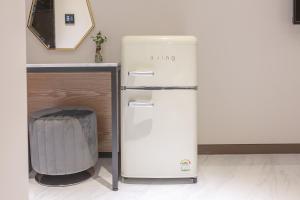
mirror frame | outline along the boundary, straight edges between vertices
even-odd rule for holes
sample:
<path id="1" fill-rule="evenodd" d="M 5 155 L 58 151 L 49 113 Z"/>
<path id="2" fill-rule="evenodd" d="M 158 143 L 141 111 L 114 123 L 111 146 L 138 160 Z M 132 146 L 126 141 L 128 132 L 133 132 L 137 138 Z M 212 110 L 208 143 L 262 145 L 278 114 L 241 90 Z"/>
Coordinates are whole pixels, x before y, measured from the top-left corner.
<path id="1" fill-rule="evenodd" d="M 95 27 L 95 23 L 92 10 L 91 8 L 91 4 L 90 0 L 84 0 L 86 1 L 89 13 L 92 22 L 92 26 L 91 27 L 80 40 L 75 46 L 74 48 L 51 48 L 44 43 L 38 35 L 38 34 L 34 28 L 32 27 L 33 13 L 33 8 L 35 4 L 38 0 L 32 0 L 32 2 L 28 19 L 27 23 L 27 27 L 33 34 L 43 45 L 44 46 L 49 50 L 75 50 L 80 46 L 83 41 L 91 32 L 94 28 Z"/>

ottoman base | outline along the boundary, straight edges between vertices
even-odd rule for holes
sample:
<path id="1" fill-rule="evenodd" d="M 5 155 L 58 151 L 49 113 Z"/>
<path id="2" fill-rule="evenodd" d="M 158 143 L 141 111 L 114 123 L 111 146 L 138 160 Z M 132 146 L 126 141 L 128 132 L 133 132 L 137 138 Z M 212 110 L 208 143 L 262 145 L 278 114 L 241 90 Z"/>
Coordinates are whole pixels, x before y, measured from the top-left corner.
<path id="1" fill-rule="evenodd" d="M 36 174 L 35 179 L 38 183 L 45 186 L 56 187 L 62 187 L 74 185 L 81 183 L 87 180 L 93 176 L 94 172 L 94 171 L 89 169 L 78 173 L 66 175 L 52 175 Z"/>

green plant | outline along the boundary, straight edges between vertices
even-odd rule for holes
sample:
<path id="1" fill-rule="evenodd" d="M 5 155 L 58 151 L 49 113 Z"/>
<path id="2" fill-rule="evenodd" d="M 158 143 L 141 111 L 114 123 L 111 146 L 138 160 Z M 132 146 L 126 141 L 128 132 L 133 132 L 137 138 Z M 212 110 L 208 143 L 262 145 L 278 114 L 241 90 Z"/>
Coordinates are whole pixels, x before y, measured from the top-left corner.
<path id="1" fill-rule="evenodd" d="M 105 42 L 107 41 L 107 36 L 103 35 L 101 35 L 103 34 L 99 31 L 96 36 L 93 36 L 92 38 L 96 45 L 96 46 L 101 48 L 101 45 Z"/>
<path id="2" fill-rule="evenodd" d="M 107 41 L 107 37 L 103 35 L 101 35 L 103 34 L 99 31 L 96 36 L 92 37 L 92 38 L 96 45 L 95 61 L 97 63 L 103 62 L 103 57 L 101 53 L 101 48 L 102 50 L 101 46 L 103 43 Z"/>

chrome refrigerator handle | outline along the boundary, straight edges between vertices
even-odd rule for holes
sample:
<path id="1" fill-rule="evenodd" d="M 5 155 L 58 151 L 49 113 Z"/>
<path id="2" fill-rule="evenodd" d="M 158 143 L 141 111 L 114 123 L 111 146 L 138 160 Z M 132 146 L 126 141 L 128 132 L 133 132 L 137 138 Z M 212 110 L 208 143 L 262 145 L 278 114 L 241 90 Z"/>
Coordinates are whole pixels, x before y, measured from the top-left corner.
<path id="1" fill-rule="evenodd" d="M 128 74 L 128 76 L 154 76 L 154 72 L 152 71 L 129 71 Z"/>
<path id="2" fill-rule="evenodd" d="M 149 108 L 154 107 L 154 103 L 153 102 L 139 101 L 132 100 L 128 102 L 128 106 L 131 107 L 135 108 L 136 107 L 145 107 Z"/>

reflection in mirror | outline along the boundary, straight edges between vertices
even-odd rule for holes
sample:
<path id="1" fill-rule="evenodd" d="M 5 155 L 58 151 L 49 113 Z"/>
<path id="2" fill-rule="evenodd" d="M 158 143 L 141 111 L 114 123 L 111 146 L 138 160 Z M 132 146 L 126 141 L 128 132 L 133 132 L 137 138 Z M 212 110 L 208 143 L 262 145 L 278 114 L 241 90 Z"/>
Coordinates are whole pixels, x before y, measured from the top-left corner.
<path id="1" fill-rule="evenodd" d="M 32 32 L 47 48 L 52 49 L 73 49 L 77 48 L 82 41 L 93 28 L 94 27 L 94 23 L 90 7 L 89 0 L 33 0 L 30 14 L 28 23 L 28 27 Z"/>
<path id="2" fill-rule="evenodd" d="M 55 48 L 55 38 L 54 13 L 54 0 L 37 0 L 33 8 L 31 15 L 31 22 L 30 26 L 31 29 L 34 33 L 42 42 L 46 46 L 49 48 Z"/>

